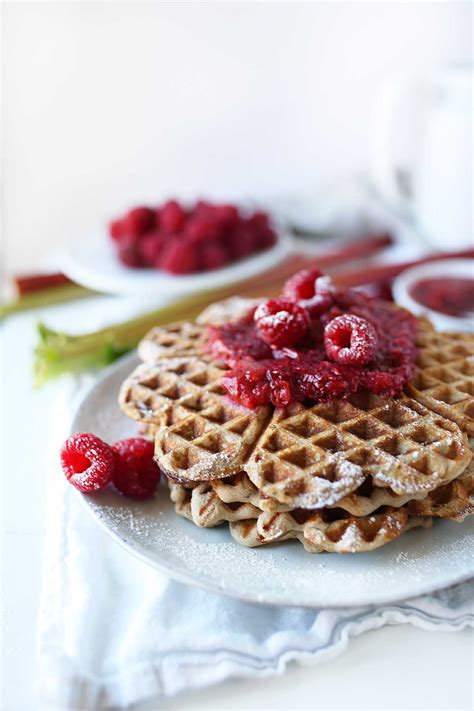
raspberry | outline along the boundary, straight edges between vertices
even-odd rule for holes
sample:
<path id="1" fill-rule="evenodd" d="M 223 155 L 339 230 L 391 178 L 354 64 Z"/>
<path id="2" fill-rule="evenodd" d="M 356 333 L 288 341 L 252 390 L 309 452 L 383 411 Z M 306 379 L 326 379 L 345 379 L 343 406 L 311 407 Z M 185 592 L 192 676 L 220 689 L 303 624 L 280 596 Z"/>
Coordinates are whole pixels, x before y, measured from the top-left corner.
<path id="1" fill-rule="evenodd" d="M 140 240 L 137 247 L 139 255 L 143 264 L 147 266 L 157 266 L 160 257 L 169 239 L 169 237 L 158 230 L 152 230 L 154 231 L 147 232 Z"/>
<path id="2" fill-rule="evenodd" d="M 162 206 L 159 212 L 159 222 L 163 230 L 169 234 L 176 234 L 183 230 L 186 219 L 186 213 L 178 202 L 174 200 L 170 200 Z"/>
<path id="3" fill-rule="evenodd" d="M 307 311 L 312 318 L 317 317 L 328 311 L 334 304 L 335 289 L 329 276 L 320 276 L 315 279 L 314 286 L 314 296 L 308 299 L 303 299 L 299 302 Z"/>
<path id="4" fill-rule="evenodd" d="M 200 261 L 201 265 L 204 270 L 211 270 L 223 267 L 228 261 L 228 257 L 224 248 L 220 244 L 211 244 L 203 246 L 200 256 Z"/>
<path id="5" fill-rule="evenodd" d="M 377 338 L 376 333 L 372 325 L 364 319 L 351 314 L 346 314 L 335 318 L 326 325 L 324 332 L 324 344 L 327 355 L 333 360 L 341 364 L 362 366 L 372 361 L 375 355 L 377 346 Z"/>
<path id="6" fill-rule="evenodd" d="M 252 254 L 255 250 L 255 244 L 254 237 L 251 231 L 242 226 L 240 226 L 231 231 L 227 241 L 228 248 L 233 260 L 240 260 Z"/>
<path id="7" fill-rule="evenodd" d="M 291 277 L 285 284 L 283 290 L 283 296 L 291 300 L 297 301 L 301 299 L 309 299 L 315 295 L 315 281 L 317 278 L 322 276 L 322 272 L 314 266 L 313 268 L 302 270 Z"/>
<path id="8" fill-rule="evenodd" d="M 308 317 L 304 309 L 294 302 L 281 299 L 273 299 L 259 305 L 256 310 L 254 316 L 257 330 L 261 338 L 267 343 L 277 348 L 294 345 L 300 341 L 309 329 L 309 322 Z"/>
<path id="9" fill-rule="evenodd" d="M 118 220 L 112 221 L 109 225 L 109 236 L 115 241 L 119 240 L 123 236 L 124 228 L 122 220 Z"/>
<path id="10" fill-rule="evenodd" d="M 142 438 L 135 437 L 118 441 L 111 446 L 115 454 L 115 467 L 112 479 L 114 486 L 124 495 L 135 498 L 151 498 L 155 492 L 160 476 L 160 471 L 153 458 L 154 446 L 152 442 Z"/>
<path id="11" fill-rule="evenodd" d="M 215 219 L 220 223 L 227 225 L 234 225 L 238 223 L 240 218 L 238 212 L 237 208 L 233 205 L 227 204 L 229 205 L 223 204 L 225 205 L 219 205 L 214 208 Z"/>
<path id="12" fill-rule="evenodd" d="M 115 463 L 115 456 L 111 447 L 99 438 L 89 433 L 78 433 L 71 436 L 65 441 L 60 450 L 60 459 L 63 472 L 70 483 L 82 492 L 89 493 L 97 491 L 105 487 L 112 479 Z"/>
<path id="13" fill-rule="evenodd" d="M 257 245 L 257 249 L 260 250 L 268 249 L 276 244 L 277 239 L 276 235 L 270 227 L 260 228 L 257 232 L 257 240 L 256 238 Z"/>
<path id="14" fill-rule="evenodd" d="M 180 241 L 170 241 L 165 247 L 158 261 L 159 267 L 164 270 L 174 274 L 189 274 L 197 271 L 199 266 L 197 253 L 193 245 L 184 240 Z"/>
<path id="15" fill-rule="evenodd" d="M 186 235 L 190 242 L 206 242 L 209 240 L 213 240 L 218 237 L 218 233 L 219 229 L 218 224 L 211 219 L 202 217 L 195 217 L 186 225 Z"/>
<path id="16" fill-rule="evenodd" d="M 140 267 L 142 264 L 138 250 L 138 244 L 135 238 L 130 236 L 121 236 L 118 246 L 118 258 L 123 265 L 127 267 L 136 268 Z"/>
<path id="17" fill-rule="evenodd" d="M 149 229 L 153 227 L 155 222 L 155 214 L 153 210 L 147 207 L 142 206 L 131 209 L 123 220 L 123 234 L 136 239 L 145 233 Z"/>

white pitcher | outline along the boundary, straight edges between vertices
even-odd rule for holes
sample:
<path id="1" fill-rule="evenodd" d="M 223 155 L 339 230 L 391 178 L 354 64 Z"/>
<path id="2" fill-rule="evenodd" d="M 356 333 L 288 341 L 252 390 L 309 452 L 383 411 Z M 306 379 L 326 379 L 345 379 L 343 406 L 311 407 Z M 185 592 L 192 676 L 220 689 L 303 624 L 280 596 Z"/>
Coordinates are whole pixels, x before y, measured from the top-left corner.
<path id="1" fill-rule="evenodd" d="M 426 240 L 439 249 L 446 250 L 468 247 L 473 243 L 473 67 L 453 67 L 421 79 L 400 80 L 385 86 L 376 103 L 374 121 L 374 136 L 372 150 L 372 176 L 376 187 L 383 197 L 396 208 L 411 216 Z M 407 143 L 412 147 L 407 152 Z"/>

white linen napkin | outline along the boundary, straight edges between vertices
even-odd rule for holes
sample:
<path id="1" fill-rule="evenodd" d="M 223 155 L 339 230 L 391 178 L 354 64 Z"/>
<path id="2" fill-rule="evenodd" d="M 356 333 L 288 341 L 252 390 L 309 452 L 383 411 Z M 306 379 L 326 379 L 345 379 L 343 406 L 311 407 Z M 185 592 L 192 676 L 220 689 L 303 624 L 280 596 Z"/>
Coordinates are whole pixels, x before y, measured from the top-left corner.
<path id="1" fill-rule="evenodd" d="M 60 473 L 58 462 L 59 445 L 67 432 L 74 392 L 83 393 L 72 380 L 68 388 L 62 383 L 60 400 L 55 412 L 55 434 L 51 438 L 48 489 L 46 552 L 39 630 L 38 684 L 42 701 L 67 709 L 92 709 L 123 708 L 141 701 L 167 696 L 217 683 L 229 677 L 263 677 L 282 673 L 289 662 L 316 663 L 342 652 L 352 637 L 387 624 L 409 623 L 426 630 L 458 630 L 474 623 L 474 581 L 403 603 L 338 610 L 312 610 L 297 608 L 277 608 L 242 602 L 176 583 L 136 559 L 108 538 L 86 511 L 79 498 Z"/>

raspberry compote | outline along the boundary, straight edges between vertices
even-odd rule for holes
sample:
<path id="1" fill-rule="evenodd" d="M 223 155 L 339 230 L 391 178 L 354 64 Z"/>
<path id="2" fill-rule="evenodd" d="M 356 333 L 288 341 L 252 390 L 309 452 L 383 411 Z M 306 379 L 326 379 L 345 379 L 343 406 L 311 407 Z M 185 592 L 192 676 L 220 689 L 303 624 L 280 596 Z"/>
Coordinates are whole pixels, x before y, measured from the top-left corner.
<path id="1" fill-rule="evenodd" d="M 431 309 L 447 315 L 461 317 L 474 312 L 474 279 L 462 278 L 444 277 L 446 278 L 434 278 L 424 279 L 417 282 L 411 288 L 410 295 L 421 304 Z"/>
<path id="2" fill-rule="evenodd" d="M 314 269 L 296 275 L 285 285 L 282 298 L 271 300 L 258 306 L 237 322 L 208 327 L 208 343 L 212 354 L 231 367 L 221 382 L 232 399 L 250 409 L 270 403 L 278 407 L 308 400 L 316 402 L 347 398 L 352 393 L 367 391 L 390 397 L 398 393 L 414 374 L 416 319 L 408 312 L 389 303 L 353 290 L 338 290 L 330 279 Z"/>

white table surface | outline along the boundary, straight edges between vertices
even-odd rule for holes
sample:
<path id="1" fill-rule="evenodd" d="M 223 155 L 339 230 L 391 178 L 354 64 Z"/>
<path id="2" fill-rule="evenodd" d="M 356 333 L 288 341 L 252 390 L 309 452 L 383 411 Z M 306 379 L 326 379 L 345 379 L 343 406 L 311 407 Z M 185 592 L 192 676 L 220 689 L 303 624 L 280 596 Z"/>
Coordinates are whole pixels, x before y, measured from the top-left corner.
<path id="1" fill-rule="evenodd" d="M 94 325 L 78 318 L 89 311 L 80 302 L 63 307 L 48 308 L 44 313 L 26 314 L 10 318 L 2 325 L 1 404 L 2 459 L 2 546 L 3 550 L 2 591 L 2 696 L 0 707 L 3 711 L 54 711 L 41 704 L 34 691 L 36 629 L 41 578 L 41 564 L 45 525 L 43 513 L 45 498 L 41 466 L 48 434 L 48 407 L 60 383 L 33 392 L 31 386 L 31 350 L 35 341 L 34 322 L 41 316 L 56 325 L 70 326 L 79 322 L 84 329 Z M 429 709 L 466 710 L 472 708 L 474 651 L 472 632 L 445 633 L 426 632 L 406 626 L 384 628 L 351 641 L 349 648 L 343 655 L 316 667 L 291 666 L 283 676 L 263 681 L 233 681 L 202 691 L 183 695 L 160 704 L 160 708 L 193 711 L 232 709 Z M 116 302 L 102 300 L 102 316 L 109 308 L 118 313 Z M 156 704 L 144 704 L 132 708 L 150 711 L 156 708 Z"/>

